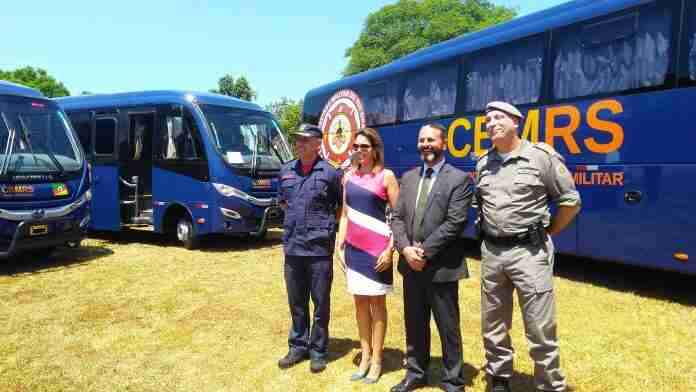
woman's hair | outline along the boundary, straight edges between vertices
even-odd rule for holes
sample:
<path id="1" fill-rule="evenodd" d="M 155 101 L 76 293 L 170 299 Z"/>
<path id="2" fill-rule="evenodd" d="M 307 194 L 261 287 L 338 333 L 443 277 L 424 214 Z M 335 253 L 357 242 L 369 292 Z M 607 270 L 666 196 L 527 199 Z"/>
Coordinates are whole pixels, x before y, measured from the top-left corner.
<path id="1" fill-rule="evenodd" d="M 378 132 L 372 128 L 367 127 L 358 130 L 355 137 L 354 142 L 358 139 L 356 138 L 361 135 L 369 140 L 372 147 L 371 149 L 373 161 L 373 168 L 384 168 L 384 144 L 381 137 Z M 352 162 L 352 166 L 355 170 L 359 167 L 360 163 L 356 159 Z"/>

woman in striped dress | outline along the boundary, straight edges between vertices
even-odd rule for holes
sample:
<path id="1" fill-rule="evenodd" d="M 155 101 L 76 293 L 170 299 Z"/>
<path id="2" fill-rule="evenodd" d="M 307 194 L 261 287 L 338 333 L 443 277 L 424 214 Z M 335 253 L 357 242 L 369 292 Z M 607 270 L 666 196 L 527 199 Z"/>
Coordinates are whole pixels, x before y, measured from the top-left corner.
<path id="1" fill-rule="evenodd" d="M 392 262 L 393 240 L 386 216 L 386 208 L 395 206 L 399 191 L 397 179 L 390 170 L 384 169 L 384 145 L 377 131 L 369 127 L 357 132 L 353 147 L 355 156 L 351 170 L 344 176 L 344 206 L 336 242 L 336 253 L 346 274 L 348 290 L 354 297 L 359 335 L 362 352 L 359 368 L 351 377 L 352 381 L 362 380 L 366 383 L 376 383 L 381 375 L 384 339 L 387 325 L 386 294 L 392 290 Z"/>

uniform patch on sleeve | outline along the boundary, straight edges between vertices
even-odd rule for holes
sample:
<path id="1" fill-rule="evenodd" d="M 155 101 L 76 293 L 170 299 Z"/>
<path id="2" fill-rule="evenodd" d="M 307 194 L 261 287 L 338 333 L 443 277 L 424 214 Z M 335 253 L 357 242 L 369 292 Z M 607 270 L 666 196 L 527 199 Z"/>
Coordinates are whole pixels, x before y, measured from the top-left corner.
<path id="1" fill-rule="evenodd" d="M 556 169 L 559 176 L 565 176 L 569 173 L 567 169 L 564 164 L 559 164 Z"/>

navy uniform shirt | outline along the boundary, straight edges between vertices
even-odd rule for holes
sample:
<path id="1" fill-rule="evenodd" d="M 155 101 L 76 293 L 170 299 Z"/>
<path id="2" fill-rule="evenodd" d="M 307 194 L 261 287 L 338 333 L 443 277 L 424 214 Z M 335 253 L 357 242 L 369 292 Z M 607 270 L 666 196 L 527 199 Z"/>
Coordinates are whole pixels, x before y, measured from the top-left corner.
<path id="1" fill-rule="evenodd" d="M 319 157 L 305 177 L 300 160 L 294 160 L 285 164 L 280 172 L 280 189 L 279 202 L 286 205 L 285 212 L 283 241 L 285 254 L 295 256 L 329 256 L 333 254 L 336 228 L 336 213 L 341 201 L 341 183 L 340 172 L 323 159 Z"/>

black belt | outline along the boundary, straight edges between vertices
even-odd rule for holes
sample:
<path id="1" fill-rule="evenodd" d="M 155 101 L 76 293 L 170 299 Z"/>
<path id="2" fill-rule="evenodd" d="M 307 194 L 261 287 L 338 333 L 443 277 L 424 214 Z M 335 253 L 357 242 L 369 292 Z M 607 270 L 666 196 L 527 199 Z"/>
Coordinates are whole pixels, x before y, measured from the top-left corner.
<path id="1" fill-rule="evenodd" d="M 509 247 L 531 244 L 531 236 L 526 232 L 515 235 L 499 237 L 492 236 L 486 233 L 483 233 L 484 240 L 496 246 Z"/>

